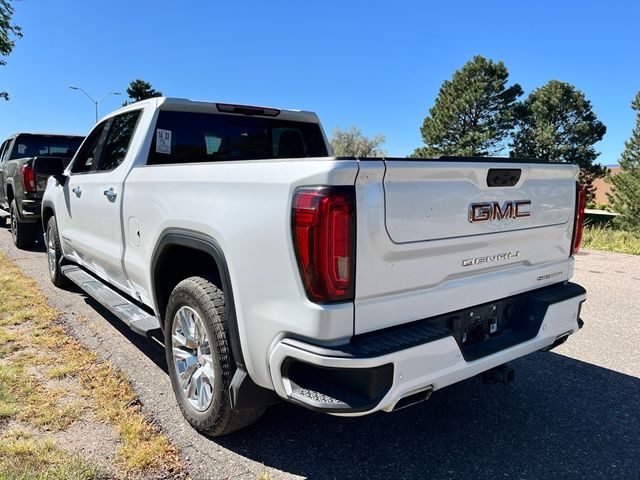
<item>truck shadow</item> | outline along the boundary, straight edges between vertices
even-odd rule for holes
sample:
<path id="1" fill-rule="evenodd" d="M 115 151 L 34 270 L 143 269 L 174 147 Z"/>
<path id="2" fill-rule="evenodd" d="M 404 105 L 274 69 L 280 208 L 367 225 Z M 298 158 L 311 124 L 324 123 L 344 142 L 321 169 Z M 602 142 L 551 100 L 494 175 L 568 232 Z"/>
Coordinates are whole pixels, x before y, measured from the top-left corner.
<path id="1" fill-rule="evenodd" d="M 551 352 L 539 352 L 515 361 L 517 381 L 509 386 L 486 384 L 476 377 L 436 392 L 429 401 L 391 414 L 381 413 L 359 418 L 341 418 L 315 413 L 288 403 L 270 407 L 256 425 L 225 437 L 207 440 L 266 466 L 313 479 L 423 479 L 428 478 L 469 479 L 524 478 L 530 479 L 563 478 L 637 478 L 640 471 L 640 379 Z M 149 340 L 137 335 L 95 301 L 85 296 L 85 300 L 160 368 L 167 372 L 161 339 Z"/>
<path id="2" fill-rule="evenodd" d="M 81 296 L 85 302 L 89 306 L 105 319 L 122 335 L 132 344 L 148 357 L 148 358 L 168 375 L 167 367 L 163 344 L 163 338 L 160 332 L 154 334 L 152 338 L 147 338 L 135 333 L 123 322 L 114 315 L 108 310 L 78 287 L 74 285 L 70 285 L 67 289 Z"/>
<path id="3" fill-rule="evenodd" d="M 46 249 L 43 238 L 38 238 L 32 246 L 22 249 L 29 252 L 46 253 Z"/>
<path id="4" fill-rule="evenodd" d="M 36 240 L 31 247 L 21 249 L 27 252 L 34 252 L 41 253 L 46 252 L 46 248 L 44 242 L 43 234 L 39 231 L 36 235 Z M 5 230 L 11 236 L 9 224 L 6 225 L 0 225 L 0 231 Z"/>
<path id="5" fill-rule="evenodd" d="M 639 379 L 549 352 L 533 354 L 516 362 L 516 383 L 508 386 L 484 384 L 476 377 L 436 392 L 429 401 L 391 414 L 381 413 L 359 418 L 339 418 L 317 414 L 285 403 L 271 408 L 256 426 L 215 441 L 228 449 L 269 466 L 310 478 L 391 479 L 445 478 L 449 479 L 542 478 L 640 478 L 640 383 Z"/>

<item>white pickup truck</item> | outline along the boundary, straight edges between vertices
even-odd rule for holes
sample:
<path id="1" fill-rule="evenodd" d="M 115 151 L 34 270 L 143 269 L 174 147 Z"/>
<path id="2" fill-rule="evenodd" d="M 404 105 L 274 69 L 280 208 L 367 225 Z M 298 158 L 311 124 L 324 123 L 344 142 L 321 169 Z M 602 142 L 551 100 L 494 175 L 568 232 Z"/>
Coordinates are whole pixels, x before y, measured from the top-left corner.
<path id="1" fill-rule="evenodd" d="M 581 236 L 583 203 L 576 165 L 489 158 L 386 159 L 334 158 L 315 113 L 164 98 L 155 98 L 121 108 L 100 121 L 86 139 L 68 167 L 49 179 L 41 208 L 51 279 L 59 287 L 70 279 L 140 334 L 163 330 L 168 368 L 178 403 L 191 426 L 208 435 L 222 435 L 254 422 L 268 404 L 284 399 L 317 411 L 346 416 L 393 410 L 427 399 L 433 391 L 484 372 L 498 372 L 508 380 L 511 372 L 503 364 L 532 352 L 554 348 L 582 326 L 579 309 L 587 294 L 581 286 L 569 282 Z"/>

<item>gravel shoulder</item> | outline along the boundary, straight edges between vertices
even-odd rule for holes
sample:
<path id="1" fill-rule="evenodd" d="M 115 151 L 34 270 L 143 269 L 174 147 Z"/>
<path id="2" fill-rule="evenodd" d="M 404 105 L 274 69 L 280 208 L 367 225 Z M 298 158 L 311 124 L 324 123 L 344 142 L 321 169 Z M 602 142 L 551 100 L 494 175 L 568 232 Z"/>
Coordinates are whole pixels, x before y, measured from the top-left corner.
<path id="1" fill-rule="evenodd" d="M 536 353 L 515 362 L 517 382 L 507 386 L 483 384 L 477 377 L 436 392 L 428 402 L 391 414 L 378 413 L 364 418 L 339 418 L 316 414 L 286 403 L 270 408 L 255 426 L 216 441 L 199 435 L 183 419 L 173 396 L 161 345 L 133 334 L 126 326 L 81 292 L 55 289 L 48 280 L 44 251 L 16 251 L 6 229 L 0 229 L 0 249 L 29 275 L 34 276 L 54 308 L 66 313 L 63 320 L 81 342 L 125 373 L 131 381 L 146 412 L 153 416 L 173 444 L 181 449 L 181 458 L 193 479 L 254 479 L 267 473 L 272 478 L 464 478 L 493 479 L 498 477 L 530 479 L 557 478 L 636 478 L 640 468 L 640 378 L 640 353 L 637 340 L 639 335 L 640 257 L 597 252 L 583 252 L 577 259 L 574 280 L 588 289 L 588 299 L 582 311 L 585 327 L 554 352 Z"/>

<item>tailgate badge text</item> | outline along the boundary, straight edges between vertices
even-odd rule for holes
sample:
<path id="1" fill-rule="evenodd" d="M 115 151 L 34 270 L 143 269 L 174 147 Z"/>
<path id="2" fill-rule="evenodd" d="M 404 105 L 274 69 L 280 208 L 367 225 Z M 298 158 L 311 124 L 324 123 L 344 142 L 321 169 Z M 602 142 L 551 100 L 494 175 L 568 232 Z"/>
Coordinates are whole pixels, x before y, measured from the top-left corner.
<path id="1" fill-rule="evenodd" d="M 497 262 L 511 259 L 512 258 L 519 257 L 520 252 L 516 251 L 514 252 L 507 252 L 494 255 L 465 259 L 461 262 L 463 267 L 480 264 Z"/>
<path id="2" fill-rule="evenodd" d="M 498 201 L 479 203 L 473 203 L 469 205 L 468 220 L 472 223 L 497 220 L 516 219 L 532 216 L 529 208 L 531 204 L 531 200 L 518 200 L 516 201 L 505 201 L 501 207 Z"/>

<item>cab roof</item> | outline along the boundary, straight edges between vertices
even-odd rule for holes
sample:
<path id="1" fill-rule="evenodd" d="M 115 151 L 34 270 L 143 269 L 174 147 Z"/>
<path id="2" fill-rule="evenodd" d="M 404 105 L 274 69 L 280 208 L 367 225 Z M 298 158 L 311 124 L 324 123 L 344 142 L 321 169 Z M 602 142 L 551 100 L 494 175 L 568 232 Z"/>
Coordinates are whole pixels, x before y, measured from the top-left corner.
<path id="1" fill-rule="evenodd" d="M 71 134 L 50 133 L 40 132 L 15 132 L 6 139 L 10 139 L 18 137 L 20 135 L 42 136 L 51 137 L 65 137 L 67 138 L 72 137 L 83 138 L 85 135 Z"/>
<path id="2" fill-rule="evenodd" d="M 231 115 L 250 115 L 271 117 L 278 119 L 311 123 L 319 123 L 319 117 L 313 112 L 307 111 L 286 109 L 230 103 L 226 102 L 209 102 L 170 97 L 155 97 L 131 104 L 115 111 L 104 117 L 107 118 L 119 113 L 137 108 L 149 106 L 162 110 L 226 114 Z"/>

